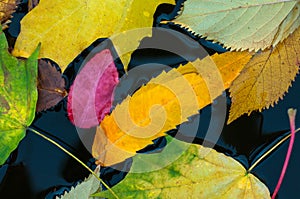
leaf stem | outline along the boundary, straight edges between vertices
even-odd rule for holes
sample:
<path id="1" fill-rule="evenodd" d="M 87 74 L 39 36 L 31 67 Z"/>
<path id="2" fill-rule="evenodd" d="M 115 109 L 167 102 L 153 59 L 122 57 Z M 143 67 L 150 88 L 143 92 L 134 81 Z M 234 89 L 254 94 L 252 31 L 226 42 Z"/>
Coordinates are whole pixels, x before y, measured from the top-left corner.
<path id="1" fill-rule="evenodd" d="M 53 140 L 46 136 L 34 129 L 29 127 L 27 127 L 27 130 L 29 130 L 37 135 L 38 135 L 48 141 L 56 146 L 67 154 L 74 159 L 90 172 L 90 173 L 96 177 L 98 181 L 104 185 L 112 194 L 115 198 L 119 199 L 119 198 L 109 186 L 93 171 L 85 164 L 79 159 L 74 155 L 59 144 Z"/>
<path id="2" fill-rule="evenodd" d="M 291 134 L 290 134 L 286 136 L 275 145 L 271 148 L 256 161 L 252 165 L 247 171 L 247 173 L 250 173 L 263 159 L 271 153 L 279 146 L 284 142 L 291 137 Z M 295 129 L 295 133 L 299 132 L 300 130 L 300 129 L 299 127 L 296 131 Z"/>
<path id="3" fill-rule="evenodd" d="M 275 198 L 280 188 L 283 181 L 283 179 L 285 175 L 289 161 L 292 151 L 295 138 L 295 122 L 296 110 L 294 109 L 289 109 L 288 112 L 290 124 L 291 133 L 291 137 L 287 152 L 287 153 L 282 170 L 280 176 L 280 177 L 277 184 L 272 196 L 272 199 L 276 199 Z"/>

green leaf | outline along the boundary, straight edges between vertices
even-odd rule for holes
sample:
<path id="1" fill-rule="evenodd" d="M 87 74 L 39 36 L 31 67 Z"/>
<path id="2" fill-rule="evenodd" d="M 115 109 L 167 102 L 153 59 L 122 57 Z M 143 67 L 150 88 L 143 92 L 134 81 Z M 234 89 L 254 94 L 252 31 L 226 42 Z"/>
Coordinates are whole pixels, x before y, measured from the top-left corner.
<path id="1" fill-rule="evenodd" d="M 184 3 L 184 8 L 183 12 L 174 22 L 190 29 L 203 37 L 221 43 L 232 50 L 239 49 L 243 50 L 247 49 L 254 50 L 264 49 L 268 47 L 276 45 L 287 37 L 300 25 L 300 0 L 250 0 L 252 1 L 238 0 L 227 1 L 221 0 L 189 0 Z"/>
<path id="2" fill-rule="evenodd" d="M 37 78 L 37 59 L 39 51 L 39 46 L 26 61 L 19 60 L 9 54 L 7 42 L 4 33 L 0 32 L 0 165 L 3 164 L 8 157 L 10 153 L 14 150 L 25 135 L 26 129 L 32 122 L 34 118 L 37 99 L 37 90 L 36 86 Z"/>
<path id="3" fill-rule="evenodd" d="M 241 198 L 249 199 L 254 198 L 270 198 L 270 194 L 268 188 L 257 178 L 252 174 L 247 172 L 245 168 L 238 162 L 232 158 L 227 156 L 212 149 L 198 145 L 185 143 L 174 139 L 161 154 L 142 154 L 138 155 L 133 158 L 133 164 L 130 172 L 125 179 L 111 189 L 121 198 L 124 199 L 130 198 L 139 199 L 146 198 L 150 199 L 158 198 L 162 199 L 167 198 L 208 198 L 212 199 Z M 93 194 L 93 196 L 113 198 L 110 192 L 105 191 Z M 169 160 L 174 158 L 176 160 L 163 167 Z M 174 157 L 179 154 L 182 154 L 178 159 Z M 141 172 L 146 170 L 151 172 Z"/>
<path id="4" fill-rule="evenodd" d="M 65 192 L 65 194 L 60 197 L 56 197 L 56 199 L 73 199 L 77 198 L 80 199 L 89 199 L 94 197 L 90 197 L 90 195 L 98 190 L 100 186 L 100 184 L 97 178 L 92 174 L 90 174 L 88 178 L 74 188 L 73 186 L 69 192 Z M 97 167 L 95 171 L 95 172 L 98 176 L 100 173 L 100 169 Z"/>

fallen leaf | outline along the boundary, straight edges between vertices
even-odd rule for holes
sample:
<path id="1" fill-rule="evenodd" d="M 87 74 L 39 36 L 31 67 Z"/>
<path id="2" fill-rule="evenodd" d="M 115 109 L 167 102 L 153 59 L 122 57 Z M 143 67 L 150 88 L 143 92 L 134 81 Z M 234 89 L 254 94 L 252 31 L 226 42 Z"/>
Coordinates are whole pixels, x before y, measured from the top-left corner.
<path id="1" fill-rule="evenodd" d="M 40 0 L 28 0 L 28 11 L 30 11 L 35 7 L 38 5 L 39 1 Z"/>
<path id="2" fill-rule="evenodd" d="M 194 144 L 189 144 L 175 139 L 168 145 L 173 144 L 171 149 L 166 148 L 159 154 L 139 154 L 133 157 L 132 167 L 130 171 L 123 180 L 112 188 L 119 198 L 125 199 L 130 198 L 146 198 L 153 199 L 158 198 L 162 199 L 173 198 L 193 198 L 228 199 L 237 198 L 242 199 L 259 198 L 263 199 L 270 198 L 270 194 L 268 189 L 257 177 L 252 174 L 247 172 L 245 168 L 238 162 L 234 159 L 216 151 L 213 149 Z M 177 154 L 181 149 L 180 157 L 171 162 L 166 166 L 162 166 L 161 162 L 169 161 L 167 157 L 174 156 L 174 149 Z M 109 198 L 114 198 L 109 191 L 97 192 L 93 196 Z M 145 169 L 141 167 L 148 167 L 149 172 L 137 172 Z M 151 168 L 160 168 L 158 171 Z"/>
<path id="3" fill-rule="evenodd" d="M 283 98 L 284 95 L 287 91 L 299 70 L 300 62 L 300 28 L 299 28 L 284 41 L 278 45 L 273 49 L 269 49 L 256 54 L 245 67 L 241 73 L 233 82 L 230 90 L 232 101 L 228 123 L 230 123 L 245 113 L 249 115 L 252 111 L 257 110 L 261 111 L 265 108 L 268 108 L 278 102 L 278 100 Z"/>
<path id="4" fill-rule="evenodd" d="M 69 192 L 65 192 L 64 195 L 60 196 L 61 197 L 56 196 L 56 199 L 91 199 L 95 197 L 90 197 L 90 195 L 94 193 L 100 188 L 100 184 L 98 180 L 94 175 L 90 174 L 88 178 L 85 179 L 82 183 L 78 184 L 75 188 L 73 186 Z M 100 174 L 100 169 L 101 168 L 97 167 L 94 172 L 99 176 Z"/>
<path id="5" fill-rule="evenodd" d="M 14 13 L 16 9 L 16 0 L 0 0 L 0 20 L 2 27 L 2 29 L 5 29 L 10 21 L 9 19 L 12 17 L 12 13 Z"/>
<path id="6" fill-rule="evenodd" d="M 91 58 L 86 64 L 77 76 L 72 86 L 71 86 L 68 98 L 68 104 L 67 108 L 70 121 L 78 127 L 83 128 L 88 128 L 99 125 L 105 115 L 109 113 L 112 105 L 113 96 L 113 92 L 115 88 L 119 81 L 118 76 L 118 72 L 114 63 L 113 58 L 110 51 L 107 49 L 98 53 Z"/>
<path id="7" fill-rule="evenodd" d="M 40 112 L 54 106 L 59 102 L 67 95 L 67 91 L 65 89 L 65 81 L 62 77 L 60 72 L 53 66 L 48 62 L 43 60 L 39 60 L 38 71 L 38 82 L 37 86 L 38 90 L 38 99 L 36 109 L 37 112 Z"/>
<path id="8" fill-rule="evenodd" d="M 31 56 L 25 61 L 19 60 L 9 54 L 8 49 L 8 45 L 4 33 L 0 31 L 0 165 L 4 163 L 10 154 L 18 145 L 25 135 L 27 126 L 29 126 L 35 117 L 35 109 L 38 96 L 36 87 L 37 71 L 37 60 L 39 48 L 35 50 Z"/>
<path id="9" fill-rule="evenodd" d="M 49 1 L 45 0 L 41 0 L 38 6 L 26 15 L 21 22 L 21 32 L 17 39 L 13 53 L 14 56 L 27 57 L 40 41 L 42 45 L 40 56 L 42 58 L 48 58 L 55 61 L 60 66 L 63 71 L 70 62 L 81 52 L 99 38 L 106 38 L 118 33 L 126 32 L 127 30 L 146 27 L 152 27 L 154 13 L 158 5 L 164 3 L 169 3 L 174 4 L 174 0 L 154 0 L 146 2 L 143 0 L 120 0 L 116 3 L 111 0 L 100 1 L 96 0 L 85 1 L 79 0 L 71 0 L 67 1 L 55 0 Z M 123 40 L 131 40 L 137 48 L 141 38 L 127 38 Z M 151 31 L 149 28 L 149 33 L 151 36 Z"/>
<path id="10" fill-rule="evenodd" d="M 168 72 L 163 72 L 133 94 L 133 96 L 129 96 L 119 105 L 114 110 L 111 115 L 106 116 L 97 129 L 92 149 L 94 157 L 98 160 L 97 163 L 107 166 L 115 164 L 135 155 L 136 151 L 141 149 L 152 143 L 155 138 L 164 136 L 166 131 L 173 129 L 178 125 L 186 121 L 188 117 L 197 114 L 198 110 L 209 104 L 225 90 L 239 73 L 243 67 L 251 59 L 251 54 L 247 52 L 228 52 L 220 55 L 216 54 L 211 57 L 207 57 L 202 60 L 196 60 L 196 61 L 172 70 Z M 217 73 L 220 72 L 221 76 Z"/>
<path id="11" fill-rule="evenodd" d="M 200 1 L 202 0 L 189 0 L 184 3 L 184 11 L 173 22 L 196 32 L 195 34 L 199 34 L 203 37 L 207 37 L 207 39 L 222 43 L 228 48 L 240 50 L 248 49 L 253 50 L 265 49 L 271 46 L 275 46 L 284 39 L 300 25 L 300 4 L 299 0 L 286 0 L 282 1 L 274 0 L 247 1 L 239 0 L 226 1 L 214 0 Z"/>

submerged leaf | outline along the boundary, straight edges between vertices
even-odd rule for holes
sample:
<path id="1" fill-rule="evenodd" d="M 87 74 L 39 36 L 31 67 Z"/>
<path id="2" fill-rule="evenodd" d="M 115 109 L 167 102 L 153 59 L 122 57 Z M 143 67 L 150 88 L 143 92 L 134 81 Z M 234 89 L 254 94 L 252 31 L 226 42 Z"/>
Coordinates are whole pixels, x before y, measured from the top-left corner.
<path id="1" fill-rule="evenodd" d="M 287 91 L 299 70 L 300 62 L 300 28 L 299 28 L 284 41 L 278 45 L 273 49 L 269 49 L 255 55 L 245 67 L 239 76 L 233 82 L 230 90 L 232 101 L 228 123 L 229 123 L 236 119 L 243 114 L 247 113 L 249 115 L 252 111 L 257 110 L 261 111 L 263 109 L 273 105 L 278 102 L 278 100 L 283 98 L 284 95 Z"/>
<path id="2" fill-rule="evenodd" d="M 189 198 L 230 199 L 234 198 L 245 199 L 251 199 L 258 198 L 263 199 L 270 198 L 270 194 L 268 188 L 256 177 L 252 174 L 247 172 L 245 168 L 238 162 L 232 158 L 227 156 L 212 149 L 204 147 L 200 145 L 185 143 L 175 139 L 168 145 L 172 144 L 171 149 L 165 148 L 161 154 L 139 154 L 133 157 L 133 161 L 132 168 L 123 181 L 114 186 L 112 189 L 121 199 L 134 198 L 146 198 L 153 199 L 158 198 L 162 199 L 173 198 Z M 161 168 L 161 162 L 166 160 L 166 157 L 173 156 L 174 150 L 182 152 L 180 157 L 166 166 Z M 104 197 L 109 199 L 114 198 L 108 190 L 94 194 L 92 196 Z M 141 167 L 149 167 L 149 172 L 139 173 Z M 151 167 L 160 167 L 161 169 L 153 171 Z"/>
<path id="3" fill-rule="evenodd" d="M 66 1 L 56 0 L 41 0 L 38 6 L 25 16 L 21 22 L 21 32 L 17 39 L 13 53 L 15 56 L 28 57 L 30 53 L 40 41 L 42 44 L 40 57 L 52 59 L 64 70 L 69 63 L 81 52 L 99 38 L 106 38 L 118 33 L 137 28 L 152 27 L 153 21 L 153 16 L 156 9 L 159 4 L 166 3 L 174 4 L 175 0 L 153 0 L 145 2 L 144 0 L 120 0 L 117 2 L 110 0 L 104 0 L 100 1 L 96 0 L 85 1 L 79 0 L 70 0 Z M 127 38 L 123 41 L 131 40 L 137 48 L 141 38 Z M 148 33 L 151 34 L 151 29 Z"/>
<path id="4" fill-rule="evenodd" d="M 245 50 L 246 49 L 255 50 L 264 49 L 271 46 L 275 46 L 284 39 L 300 25 L 300 4 L 299 0 L 283 0 L 285 1 L 271 0 L 250 1 L 238 0 L 227 1 L 219 0 L 210 0 L 206 1 L 198 0 L 189 0 L 184 3 L 184 11 L 174 22 L 190 29 L 203 37 L 207 37 L 207 39 L 214 40 L 223 44 L 232 50 L 239 49 Z"/>
<path id="5" fill-rule="evenodd" d="M 131 96 L 129 96 L 119 105 L 114 110 L 111 115 L 106 116 L 98 128 L 95 137 L 93 147 L 93 156 L 97 159 L 99 164 L 106 165 L 111 165 L 122 161 L 134 155 L 139 150 L 145 147 L 158 137 L 164 136 L 166 131 L 173 129 L 178 125 L 186 121 L 188 117 L 197 114 L 199 110 L 212 102 L 212 100 L 219 96 L 224 89 L 228 87 L 251 57 L 251 54 L 247 52 L 240 52 L 238 53 L 228 52 L 220 55 L 216 54 L 211 57 L 207 57 L 200 61 L 196 61 L 172 70 L 168 72 L 163 72 L 158 76 L 150 81 Z M 215 63 L 217 67 L 214 69 Z"/>
<path id="6" fill-rule="evenodd" d="M 36 110 L 38 112 L 45 110 L 54 106 L 59 102 L 67 95 L 67 91 L 65 89 L 65 81 L 62 77 L 60 72 L 53 66 L 48 62 L 43 60 L 39 60 L 38 73 L 38 83 L 37 87 L 38 89 L 38 100 Z"/>
<path id="7" fill-rule="evenodd" d="M 94 175 L 90 174 L 88 178 L 74 188 L 73 186 L 69 192 L 65 192 L 65 194 L 59 197 L 56 197 L 56 199 L 91 199 L 95 197 L 90 197 L 90 195 L 97 191 L 100 187 L 100 185 L 99 181 Z M 99 170 L 98 166 L 94 172 L 98 175 L 100 175 L 100 168 Z"/>
<path id="8" fill-rule="evenodd" d="M 16 9 L 16 0 L 0 0 L 0 20 L 1 24 L 3 27 L 3 29 L 7 27 L 7 23 L 11 21 L 8 20 L 12 17 L 12 13 L 14 13 Z"/>
<path id="9" fill-rule="evenodd" d="M 13 150 L 17 147 L 19 143 L 25 135 L 26 129 L 31 123 L 33 121 L 35 114 L 35 110 L 37 99 L 37 91 L 36 84 L 38 63 L 37 65 L 38 49 L 36 49 L 30 57 L 25 61 L 19 60 L 12 56 L 8 52 L 8 45 L 4 33 L 0 32 L 0 165 L 3 164 Z"/>
<path id="10" fill-rule="evenodd" d="M 72 86 L 71 86 L 68 98 L 68 114 L 70 121 L 78 127 L 83 128 L 89 128 L 98 125 L 105 115 L 109 113 L 112 105 L 113 96 L 113 92 L 115 88 L 119 81 L 118 77 L 118 73 L 111 54 L 109 50 L 107 49 L 98 53 L 91 58 L 77 76 Z"/>

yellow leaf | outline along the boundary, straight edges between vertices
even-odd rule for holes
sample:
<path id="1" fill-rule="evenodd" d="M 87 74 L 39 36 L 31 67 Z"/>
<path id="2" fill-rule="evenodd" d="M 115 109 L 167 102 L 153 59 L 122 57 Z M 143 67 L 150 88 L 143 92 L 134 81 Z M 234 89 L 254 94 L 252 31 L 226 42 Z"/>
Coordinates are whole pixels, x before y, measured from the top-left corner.
<path id="1" fill-rule="evenodd" d="M 3 29 L 7 27 L 7 23 L 11 22 L 8 20 L 10 19 L 13 12 L 15 12 L 16 6 L 16 0 L 0 0 L 0 20 L 1 24 L 3 27 Z M 34 46 L 33 51 L 35 48 Z"/>
<path id="2" fill-rule="evenodd" d="M 131 29 L 147 27 L 152 27 L 153 21 L 153 15 L 158 5 L 162 3 L 175 3 L 174 0 L 153 0 L 145 2 L 144 0 L 118 0 L 118 2 L 111 0 L 105 0 L 101 1 L 95 0 L 86 1 L 78 0 L 70 0 L 66 1 L 62 0 L 41 0 L 37 7 L 27 14 L 21 22 L 21 32 L 17 40 L 13 52 L 13 56 L 28 57 L 30 52 L 41 42 L 41 48 L 40 57 L 48 58 L 53 60 L 59 64 L 63 71 L 70 62 L 81 52 L 97 39 L 110 37 L 114 34 L 123 32 Z M 130 38 L 137 48 L 140 38 Z M 151 29 L 149 29 L 148 34 L 151 35 Z M 128 40 L 129 38 L 123 38 Z"/>
<path id="3" fill-rule="evenodd" d="M 188 117 L 197 114 L 198 110 L 209 104 L 225 90 L 239 73 L 243 67 L 251 58 L 251 54 L 247 52 L 228 52 L 220 55 L 216 54 L 211 57 L 207 57 L 202 60 L 196 60 L 196 61 L 172 70 L 168 72 L 163 72 L 158 76 L 150 81 L 131 96 L 129 96 L 119 105 L 115 109 L 110 116 L 106 116 L 98 128 L 94 141 L 93 148 L 93 156 L 98 159 L 98 163 L 104 165 L 111 165 L 122 161 L 129 157 L 133 156 L 137 151 L 152 143 L 154 139 L 165 135 L 166 131 L 173 129 L 178 125 L 186 121 Z"/>
<path id="4" fill-rule="evenodd" d="M 294 33 L 281 43 L 277 45 L 274 49 L 269 49 L 261 53 L 257 53 L 245 67 L 239 76 L 234 80 L 230 89 L 232 100 L 232 105 L 230 110 L 230 114 L 228 122 L 229 123 L 236 119 L 240 116 L 245 113 L 249 114 L 256 109 L 260 111 L 265 108 L 268 108 L 278 102 L 278 100 L 283 98 L 285 91 L 286 93 L 299 70 L 300 60 L 300 27 Z"/>

